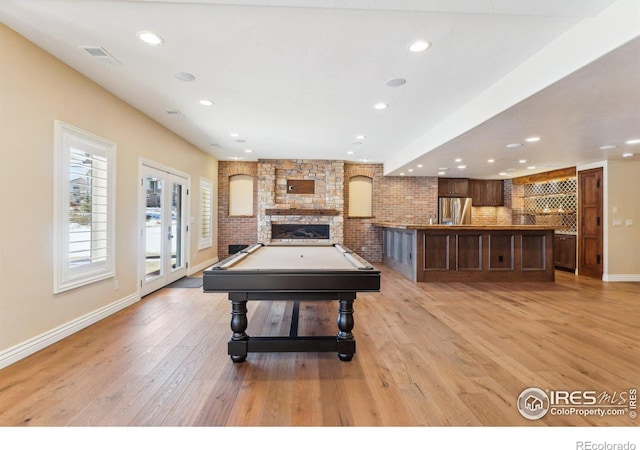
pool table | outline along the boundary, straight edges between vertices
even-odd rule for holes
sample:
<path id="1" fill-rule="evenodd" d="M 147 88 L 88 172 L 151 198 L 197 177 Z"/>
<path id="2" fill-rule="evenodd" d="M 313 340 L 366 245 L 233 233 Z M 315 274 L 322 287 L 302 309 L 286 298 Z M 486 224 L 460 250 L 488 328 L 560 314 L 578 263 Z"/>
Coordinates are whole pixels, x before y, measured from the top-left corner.
<path id="1" fill-rule="evenodd" d="M 351 361 L 355 352 L 353 305 L 357 292 L 376 292 L 380 290 L 380 271 L 353 252 L 340 244 L 317 244 L 257 243 L 206 269 L 203 274 L 203 292 L 227 292 L 231 305 L 231 336 L 228 343 L 228 352 L 233 362 L 244 362 L 249 352 L 307 352 L 336 351 L 341 361 Z M 247 305 L 248 300 L 265 301 L 294 301 L 289 336 L 250 337 L 245 333 L 248 325 Z M 309 301 L 338 300 L 337 336 L 298 336 L 299 301 Z"/>

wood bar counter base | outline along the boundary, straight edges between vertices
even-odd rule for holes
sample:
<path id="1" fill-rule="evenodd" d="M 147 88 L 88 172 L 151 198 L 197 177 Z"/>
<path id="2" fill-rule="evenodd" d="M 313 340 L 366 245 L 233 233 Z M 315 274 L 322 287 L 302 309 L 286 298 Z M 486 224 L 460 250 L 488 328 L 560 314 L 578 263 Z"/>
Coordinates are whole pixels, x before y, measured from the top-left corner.
<path id="1" fill-rule="evenodd" d="M 468 226 L 404 224 L 390 223 L 377 223 L 373 225 L 383 228 L 383 261 L 386 265 L 403 274 L 411 280 L 420 282 L 487 281 L 495 282 L 542 281 L 555 281 L 554 252 L 554 228 L 546 226 Z"/>

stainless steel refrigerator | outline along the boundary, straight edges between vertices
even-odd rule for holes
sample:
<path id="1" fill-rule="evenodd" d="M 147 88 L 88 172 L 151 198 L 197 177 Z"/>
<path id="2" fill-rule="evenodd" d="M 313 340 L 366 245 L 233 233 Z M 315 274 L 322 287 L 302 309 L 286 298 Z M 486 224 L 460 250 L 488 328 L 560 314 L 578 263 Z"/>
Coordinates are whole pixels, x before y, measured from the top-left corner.
<path id="1" fill-rule="evenodd" d="M 471 214 L 472 200 L 471 198 L 451 197 L 439 197 L 438 222 L 440 224 L 453 225 L 471 225 Z"/>

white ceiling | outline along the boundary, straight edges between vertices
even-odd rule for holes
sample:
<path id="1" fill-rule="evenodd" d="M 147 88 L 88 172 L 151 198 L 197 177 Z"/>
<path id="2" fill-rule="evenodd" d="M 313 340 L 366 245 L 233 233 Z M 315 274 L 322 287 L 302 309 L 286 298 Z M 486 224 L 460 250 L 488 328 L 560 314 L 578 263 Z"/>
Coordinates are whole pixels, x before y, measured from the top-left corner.
<path id="1" fill-rule="evenodd" d="M 386 175 L 436 175 L 439 167 L 447 167 L 445 177 L 506 178 L 620 157 L 624 150 L 637 153 L 631 160 L 640 160 L 640 146 L 623 143 L 640 135 L 640 0 L 243 0 L 141 1 L 1 0 L 0 21 L 198 147 L 220 159 L 329 159 L 384 162 Z M 81 46 L 102 47 L 120 63 L 110 65 L 96 61 Z M 138 31 L 152 30 L 164 39 L 163 46 L 151 47 L 138 40 Z M 429 39 L 433 47 L 421 53 L 408 52 L 408 45 L 418 39 Z M 509 150 L 505 144 L 521 143 L 531 135 L 541 136 L 541 141 Z M 196 79 L 188 82 L 175 79 L 176 72 L 190 72 Z M 398 77 L 408 80 L 402 87 L 388 87 L 385 82 Z M 377 101 L 390 105 L 383 111 L 372 108 Z M 213 106 L 199 105 L 201 98 L 213 100 Z M 618 145 L 612 150 L 599 150 L 605 143 Z"/>

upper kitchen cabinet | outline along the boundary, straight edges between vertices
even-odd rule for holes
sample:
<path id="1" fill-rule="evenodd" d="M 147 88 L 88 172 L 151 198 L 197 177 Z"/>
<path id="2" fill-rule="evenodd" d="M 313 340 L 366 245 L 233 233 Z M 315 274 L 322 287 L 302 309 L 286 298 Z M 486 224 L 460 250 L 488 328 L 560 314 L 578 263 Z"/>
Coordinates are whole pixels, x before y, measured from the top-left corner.
<path id="1" fill-rule="evenodd" d="M 439 197 L 469 197 L 469 180 L 461 178 L 438 178 L 438 193 Z"/>
<path id="2" fill-rule="evenodd" d="M 503 206 L 504 202 L 503 187 L 503 180 L 469 180 L 469 195 L 472 197 L 472 206 Z"/>

